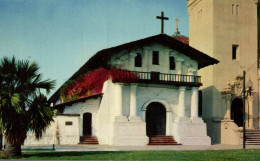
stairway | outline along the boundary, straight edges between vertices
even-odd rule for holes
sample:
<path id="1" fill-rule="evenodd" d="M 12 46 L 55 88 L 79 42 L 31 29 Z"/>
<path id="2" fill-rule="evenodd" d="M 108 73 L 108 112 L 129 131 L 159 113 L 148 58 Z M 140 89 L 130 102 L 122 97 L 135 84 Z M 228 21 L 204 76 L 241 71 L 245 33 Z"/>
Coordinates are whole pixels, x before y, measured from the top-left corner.
<path id="1" fill-rule="evenodd" d="M 260 130 L 246 130 L 245 133 L 246 139 L 245 137 L 246 145 L 260 145 Z"/>
<path id="2" fill-rule="evenodd" d="M 80 143 L 78 144 L 99 144 L 96 136 L 84 135 L 85 136 L 81 136 L 80 139 Z"/>
<path id="3" fill-rule="evenodd" d="M 156 136 L 150 136 L 149 139 L 149 143 L 146 145 L 180 145 L 182 144 L 178 144 L 174 139 L 173 136 L 166 136 L 158 135 Z"/>

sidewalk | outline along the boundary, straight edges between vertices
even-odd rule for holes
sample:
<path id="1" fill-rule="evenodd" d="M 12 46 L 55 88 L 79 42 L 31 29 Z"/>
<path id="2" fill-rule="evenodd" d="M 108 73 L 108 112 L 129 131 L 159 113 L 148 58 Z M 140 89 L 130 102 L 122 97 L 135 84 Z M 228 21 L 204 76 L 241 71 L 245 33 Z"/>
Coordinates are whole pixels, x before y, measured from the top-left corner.
<path id="1" fill-rule="evenodd" d="M 202 146 L 187 145 L 169 146 L 120 146 L 100 145 L 55 145 L 55 151 L 137 151 L 156 150 L 162 150 L 171 151 L 171 150 L 175 151 L 194 150 L 225 150 L 238 149 L 242 149 L 242 145 L 224 145 L 216 144 L 218 145 Z M 44 146 L 22 146 L 22 150 L 28 151 L 39 150 L 52 150 L 53 146 L 51 145 L 48 145 Z M 245 149 L 260 149 L 260 145 L 249 145 L 245 147 L 247 148 Z"/>

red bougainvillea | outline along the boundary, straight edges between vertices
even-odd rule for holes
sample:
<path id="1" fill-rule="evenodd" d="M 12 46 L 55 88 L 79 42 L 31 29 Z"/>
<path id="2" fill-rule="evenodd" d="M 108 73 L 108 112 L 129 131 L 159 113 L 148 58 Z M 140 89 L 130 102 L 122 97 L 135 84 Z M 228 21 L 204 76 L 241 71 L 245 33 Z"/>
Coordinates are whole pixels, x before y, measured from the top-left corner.
<path id="1" fill-rule="evenodd" d="M 114 68 L 112 68 L 109 72 L 109 76 L 111 76 L 112 81 L 115 82 L 131 83 L 134 83 L 138 81 L 138 78 L 135 72 L 133 72 L 125 70 L 121 70 Z"/>
<path id="2" fill-rule="evenodd" d="M 66 102 L 77 99 L 78 98 L 90 96 L 102 93 L 103 85 L 106 80 L 110 79 L 114 82 L 131 83 L 138 82 L 138 78 L 135 72 L 113 68 L 109 70 L 102 68 L 100 68 L 96 70 L 86 74 L 80 77 L 74 81 L 69 82 L 65 85 L 61 91 L 61 99 L 65 102 Z"/>

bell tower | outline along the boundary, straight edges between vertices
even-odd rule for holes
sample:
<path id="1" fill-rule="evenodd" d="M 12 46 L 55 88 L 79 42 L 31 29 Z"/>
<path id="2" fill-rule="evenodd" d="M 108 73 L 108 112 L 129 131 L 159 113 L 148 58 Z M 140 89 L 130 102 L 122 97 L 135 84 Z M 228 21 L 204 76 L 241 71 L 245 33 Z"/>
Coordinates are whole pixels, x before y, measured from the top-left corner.
<path id="1" fill-rule="evenodd" d="M 253 119 L 254 128 L 259 128 L 259 100 L 259 92 L 258 69 L 259 65 L 258 60 L 258 35 L 259 33 L 257 28 L 258 24 L 258 0 L 187 0 L 188 4 L 189 26 L 189 36 L 190 46 L 191 46 L 215 58 L 221 62 L 218 65 L 212 66 L 205 69 L 201 69 L 198 74 L 202 76 L 202 81 L 203 85 L 200 89 L 202 92 L 202 116 L 207 123 L 211 125 L 208 132 L 212 139 L 212 142 L 219 143 L 220 139 L 221 131 L 219 127 L 227 112 L 227 106 L 224 102 L 221 92 L 227 87 L 228 82 L 234 78 L 243 74 L 243 70 L 247 72 L 246 79 L 247 77 L 246 83 L 250 79 L 253 83 L 254 98 L 252 119 Z"/>

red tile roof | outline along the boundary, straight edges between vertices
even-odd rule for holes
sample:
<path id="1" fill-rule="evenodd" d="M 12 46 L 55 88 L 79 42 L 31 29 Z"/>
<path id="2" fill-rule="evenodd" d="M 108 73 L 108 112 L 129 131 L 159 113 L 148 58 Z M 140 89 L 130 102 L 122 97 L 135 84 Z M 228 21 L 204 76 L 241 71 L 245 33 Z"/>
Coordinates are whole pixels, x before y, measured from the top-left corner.
<path id="1" fill-rule="evenodd" d="M 174 38 L 179 41 L 180 41 L 185 44 L 189 45 L 189 38 L 183 35 L 176 35 L 178 36 L 173 36 L 173 38 Z"/>

